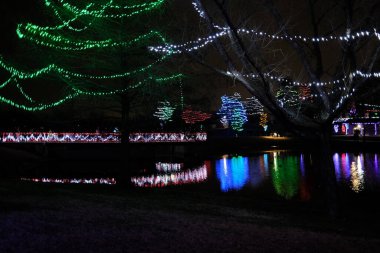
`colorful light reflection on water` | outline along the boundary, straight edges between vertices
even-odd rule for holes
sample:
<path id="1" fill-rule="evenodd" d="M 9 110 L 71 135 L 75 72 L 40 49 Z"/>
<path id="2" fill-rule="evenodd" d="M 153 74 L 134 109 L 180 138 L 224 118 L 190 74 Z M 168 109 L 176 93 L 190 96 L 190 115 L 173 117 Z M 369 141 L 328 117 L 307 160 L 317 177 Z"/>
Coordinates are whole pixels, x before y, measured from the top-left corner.
<path id="1" fill-rule="evenodd" d="M 290 156 L 280 157 L 275 151 L 273 154 L 272 178 L 273 185 L 277 193 L 287 199 L 294 197 L 298 192 L 299 188 L 300 176 L 300 165 L 299 158 L 295 156 Z"/>
<path id="2" fill-rule="evenodd" d="M 353 191 L 358 193 L 364 190 L 366 186 L 372 186 L 378 184 L 380 181 L 380 173 L 378 159 L 378 154 L 366 154 L 358 153 L 360 154 L 345 153 L 339 154 L 335 153 L 333 157 L 335 168 L 335 172 L 337 180 L 340 183 L 349 185 L 349 186 Z"/>
<path id="3" fill-rule="evenodd" d="M 215 162 L 216 175 L 222 192 L 237 191 L 246 188 L 251 188 L 255 189 L 270 184 L 276 194 L 286 199 L 291 199 L 298 196 L 301 200 L 306 200 L 310 199 L 312 186 L 310 182 L 310 175 L 308 175 L 312 162 L 311 156 L 303 154 L 295 155 L 284 152 L 270 152 L 250 157 L 236 156 L 224 156 Z M 375 187 L 380 188 L 380 172 L 378 160 L 378 154 L 369 154 L 335 153 L 333 157 L 337 182 L 343 187 L 347 187 L 351 190 L 356 193 L 362 192 L 367 187 Z"/>
<path id="4" fill-rule="evenodd" d="M 226 156 L 216 162 L 216 170 L 217 178 L 219 179 L 222 192 L 226 192 L 232 190 L 238 190 L 242 188 L 247 182 L 249 177 L 249 173 L 248 158 L 240 156 L 236 157 L 229 158 Z"/>
<path id="5" fill-rule="evenodd" d="M 198 168 L 192 169 L 182 170 L 178 172 L 174 172 L 166 174 L 157 174 L 159 175 L 154 174 L 146 176 L 131 177 L 132 184 L 137 187 L 149 187 L 153 188 L 160 187 L 164 187 L 174 185 L 178 185 L 199 183 L 207 180 L 208 174 L 208 168 L 207 170 L 208 163 L 205 162 L 203 165 Z"/>

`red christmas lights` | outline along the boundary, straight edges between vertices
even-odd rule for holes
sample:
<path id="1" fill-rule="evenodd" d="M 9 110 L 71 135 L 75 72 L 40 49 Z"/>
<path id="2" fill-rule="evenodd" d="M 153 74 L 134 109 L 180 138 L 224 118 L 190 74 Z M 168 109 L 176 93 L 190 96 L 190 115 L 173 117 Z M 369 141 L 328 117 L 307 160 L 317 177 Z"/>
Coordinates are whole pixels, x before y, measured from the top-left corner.
<path id="1" fill-rule="evenodd" d="M 182 114 L 182 118 L 185 122 L 187 124 L 195 124 L 199 122 L 202 122 L 210 118 L 211 118 L 211 114 L 205 113 L 200 111 L 196 111 L 194 110 L 190 107 L 189 107 L 185 109 Z"/>

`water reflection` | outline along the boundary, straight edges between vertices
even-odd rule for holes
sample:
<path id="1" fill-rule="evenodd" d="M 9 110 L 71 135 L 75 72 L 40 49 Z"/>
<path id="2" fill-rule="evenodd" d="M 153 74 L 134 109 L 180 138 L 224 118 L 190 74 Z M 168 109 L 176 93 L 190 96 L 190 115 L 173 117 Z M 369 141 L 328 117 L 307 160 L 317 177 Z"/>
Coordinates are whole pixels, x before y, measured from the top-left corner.
<path id="1" fill-rule="evenodd" d="M 293 197 L 298 193 L 300 180 L 300 169 L 299 162 L 296 156 L 290 156 L 288 155 L 280 158 L 276 151 L 275 153 L 274 151 L 273 158 L 272 177 L 273 185 L 277 193 L 284 198 L 289 199 Z"/>
<path id="2" fill-rule="evenodd" d="M 366 186 L 375 185 L 380 181 L 379 173 L 378 154 L 353 154 L 345 153 L 339 154 L 335 153 L 333 157 L 335 167 L 335 171 L 338 182 L 348 183 L 353 191 L 358 193 L 364 190 Z"/>
<path id="3" fill-rule="evenodd" d="M 203 165 L 199 167 L 194 169 L 182 170 L 178 172 L 169 173 L 165 174 L 157 174 L 159 175 L 154 174 L 147 176 L 132 177 L 131 182 L 134 186 L 139 187 L 164 187 L 172 185 L 179 185 L 197 183 L 202 182 L 206 180 L 208 176 L 208 171 L 207 167 L 208 163 L 204 163 Z"/>
<path id="4" fill-rule="evenodd" d="M 248 158 L 242 156 L 229 158 L 225 156 L 221 159 L 216 161 L 216 171 L 217 177 L 220 182 L 221 191 L 226 192 L 232 190 L 238 190 L 242 188 L 246 184 L 249 177 L 249 173 Z"/>
<path id="5" fill-rule="evenodd" d="M 303 154 L 296 155 L 283 152 L 270 152 L 250 157 L 237 156 L 233 157 L 225 156 L 215 162 L 216 175 L 220 186 L 220 190 L 224 192 L 241 190 L 243 188 L 250 188 L 255 189 L 267 187 L 269 183 L 276 194 L 286 199 L 298 198 L 301 200 L 306 201 L 311 198 L 311 190 L 313 187 L 313 176 L 310 172 L 315 165 L 312 165 L 312 156 Z M 342 183 L 340 187 L 348 187 L 354 192 L 358 193 L 363 191 L 368 187 L 376 188 L 380 186 L 380 173 L 378 161 L 378 154 L 367 154 L 337 153 L 333 155 L 333 159 L 337 181 Z M 318 172 L 319 168 L 313 168 Z"/>
<path id="6" fill-rule="evenodd" d="M 249 184 L 254 188 L 261 186 L 261 185 L 269 175 L 269 171 L 268 154 L 264 154 L 264 155 L 257 157 L 253 157 L 249 159 Z"/>
<path id="7" fill-rule="evenodd" d="M 352 190 L 356 192 L 360 192 L 364 187 L 364 174 L 363 167 L 362 156 L 363 155 L 355 157 L 357 161 L 353 161 L 351 164 L 351 180 Z"/>

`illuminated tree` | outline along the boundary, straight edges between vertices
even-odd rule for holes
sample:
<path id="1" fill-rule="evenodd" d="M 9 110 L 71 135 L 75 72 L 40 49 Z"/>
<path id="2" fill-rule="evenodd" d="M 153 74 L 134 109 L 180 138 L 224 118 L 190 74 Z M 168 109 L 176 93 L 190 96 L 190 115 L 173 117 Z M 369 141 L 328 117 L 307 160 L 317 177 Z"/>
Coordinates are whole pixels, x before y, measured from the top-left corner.
<path id="1" fill-rule="evenodd" d="M 165 74 L 160 67 L 170 57 L 170 53 L 158 56 L 148 52 L 147 47 L 155 43 L 165 43 L 165 37 L 157 30 L 150 28 L 152 24 L 149 20 L 149 15 L 163 7 L 165 0 L 135 1 L 107 0 L 85 1 L 61 0 L 43 0 L 46 8 L 51 15 L 46 25 L 41 19 L 40 24 L 28 23 L 19 24 L 17 28 L 17 34 L 24 46 L 28 48 L 20 61 L 11 63 L 9 59 L 0 58 L 1 73 L 0 90 L 0 102 L 28 111 L 39 111 L 54 107 L 77 97 L 98 96 L 111 96 L 125 94 L 129 92 L 150 85 L 166 83 L 179 78 L 180 74 Z M 130 100 L 128 96 L 123 98 Z"/>
<path id="2" fill-rule="evenodd" d="M 264 112 L 260 114 L 259 125 L 266 131 L 268 127 L 268 114 Z"/>
<path id="3" fill-rule="evenodd" d="M 276 98 L 278 101 L 281 107 L 286 108 L 299 107 L 300 103 L 303 100 L 300 100 L 300 94 L 296 88 L 295 87 L 285 86 L 284 87 L 280 87 L 276 94 Z"/>
<path id="4" fill-rule="evenodd" d="M 182 113 L 182 118 L 185 122 L 187 124 L 191 124 L 191 125 L 195 124 L 199 122 L 203 122 L 211 117 L 211 114 L 205 113 L 200 111 L 196 111 L 191 108 L 192 107 L 187 107 Z"/>
<path id="5" fill-rule="evenodd" d="M 170 102 L 166 101 L 162 101 L 160 102 L 159 103 L 159 107 L 158 105 L 157 110 L 154 114 L 154 116 L 164 123 L 169 122 L 167 121 L 172 121 L 173 112 L 175 111 L 175 107 L 171 106 Z"/>
<path id="6" fill-rule="evenodd" d="M 308 86 L 300 86 L 299 89 L 299 95 L 301 100 L 306 100 L 311 99 L 311 88 Z"/>
<path id="7" fill-rule="evenodd" d="M 222 105 L 218 113 L 220 116 L 221 114 L 222 119 L 225 117 L 229 123 L 232 129 L 238 132 L 244 131 L 243 126 L 248 120 L 247 121 L 246 111 L 242 103 L 235 97 L 222 96 L 221 98 L 222 102 Z"/>
<path id="8" fill-rule="evenodd" d="M 263 113 L 264 112 L 264 108 L 260 102 L 259 102 L 257 98 L 253 97 L 249 97 L 251 98 L 248 98 L 244 101 L 243 102 L 245 109 L 246 107 L 247 115 L 259 115 Z"/>

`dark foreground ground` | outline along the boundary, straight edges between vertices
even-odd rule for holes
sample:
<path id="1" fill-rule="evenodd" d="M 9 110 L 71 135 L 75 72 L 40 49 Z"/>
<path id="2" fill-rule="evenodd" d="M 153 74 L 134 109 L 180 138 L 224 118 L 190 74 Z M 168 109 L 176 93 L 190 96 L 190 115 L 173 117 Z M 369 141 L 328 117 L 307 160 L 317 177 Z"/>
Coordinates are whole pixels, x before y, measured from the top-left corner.
<path id="1" fill-rule="evenodd" d="M 265 207 L 256 209 L 254 204 L 247 206 L 244 200 L 215 193 L 200 194 L 191 187 L 180 190 L 166 189 L 152 189 L 136 190 L 113 187 L 58 185 L 44 185 L 6 181 L 0 181 L 0 252 L 293 252 L 379 252 L 380 238 L 375 230 L 367 231 L 367 225 L 357 220 L 332 220 L 317 212 L 300 210 L 287 212 L 265 211 Z M 272 204 L 260 203 L 261 207 Z M 274 210 L 283 208 L 271 206 Z"/>

